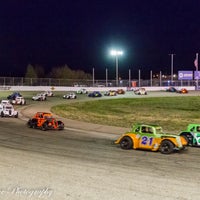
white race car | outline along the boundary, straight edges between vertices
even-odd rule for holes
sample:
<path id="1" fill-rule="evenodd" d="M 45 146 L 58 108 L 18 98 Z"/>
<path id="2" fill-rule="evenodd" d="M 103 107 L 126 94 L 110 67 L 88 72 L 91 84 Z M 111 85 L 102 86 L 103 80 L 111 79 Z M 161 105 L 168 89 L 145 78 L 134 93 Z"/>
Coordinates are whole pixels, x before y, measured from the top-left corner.
<path id="1" fill-rule="evenodd" d="M 25 97 L 21 97 L 19 96 L 17 97 L 13 100 L 11 100 L 11 104 L 20 105 L 25 105 L 26 103 L 25 99 L 23 98 Z"/>
<path id="2" fill-rule="evenodd" d="M 0 107 L 0 111 L 1 117 L 13 117 L 18 118 L 18 111 L 15 111 L 13 105 L 8 103 L 6 104 L 1 104 Z"/>
<path id="3" fill-rule="evenodd" d="M 51 91 L 44 91 L 46 92 L 42 93 L 48 97 L 50 97 L 54 96 L 53 92 Z"/>
<path id="4" fill-rule="evenodd" d="M 43 93 L 39 93 L 41 94 L 37 94 L 37 95 L 32 97 L 32 100 L 37 101 L 45 101 L 46 99 L 46 95 Z"/>
<path id="5" fill-rule="evenodd" d="M 8 100 L 1 100 L 1 104 L 0 105 L 10 104 L 9 103 L 11 102 Z"/>
<path id="6" fill-rule="evenodd" d="M 75 93 L 79 94 L 88 94 L 88 91 L 84 88 L 82 88 Z"/>
<path id="7" fill-rule="evenodd" d="M 75 93 L 68 93 L 70 94 L 63 95 L 63 99 L 76 99 L 77 97 Z"/>
<path id="8" fill-rule="evenodd" d="M 135 90 L 134 89 L 134 93 L 137 95 L 147 95 L 146 89 L 144 88 L 139 88 Z"/>

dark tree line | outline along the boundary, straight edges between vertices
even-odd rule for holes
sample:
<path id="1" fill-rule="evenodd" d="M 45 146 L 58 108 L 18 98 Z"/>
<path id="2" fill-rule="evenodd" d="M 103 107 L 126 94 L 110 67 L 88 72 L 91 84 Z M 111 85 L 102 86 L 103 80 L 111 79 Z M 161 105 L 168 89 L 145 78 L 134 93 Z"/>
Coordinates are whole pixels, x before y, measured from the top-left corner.
<path id="1" fill-rule="evenodd" d="M 25 74 L 25 78 L 48 78 L 65 79 L 92 79 L 92 75 L 84 72 L 83 70 L 73 70 L 71 69 L 66 65 L 59 67 L 55 67 L 51 69 L 52 70 L 45 74 L 45 71 L 43 67 L 39 65 L 32 66 L 30 63 L 27 67 L 26 73 Z"/>

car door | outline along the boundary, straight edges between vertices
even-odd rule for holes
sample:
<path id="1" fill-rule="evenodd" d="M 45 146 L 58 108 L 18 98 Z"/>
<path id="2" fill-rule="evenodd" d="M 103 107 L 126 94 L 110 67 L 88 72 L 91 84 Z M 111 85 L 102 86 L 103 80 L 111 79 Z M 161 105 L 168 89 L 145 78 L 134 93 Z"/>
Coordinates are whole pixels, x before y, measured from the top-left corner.
<path id="1" fill-rule="evenodd" d="M 141 127 L 141 129 L 139 141 L 139 148 L 144 149 L 152 149 L 154 144 L 155 144 L 155 136 L 152 130 L 151 130 L 152 128 L 150 127 L 145 126 Z"/>

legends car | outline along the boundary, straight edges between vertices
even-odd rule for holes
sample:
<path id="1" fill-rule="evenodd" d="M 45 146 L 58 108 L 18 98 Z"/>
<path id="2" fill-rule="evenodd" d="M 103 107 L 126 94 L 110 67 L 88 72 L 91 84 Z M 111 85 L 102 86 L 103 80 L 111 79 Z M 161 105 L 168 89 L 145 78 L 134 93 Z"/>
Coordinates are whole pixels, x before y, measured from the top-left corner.
<path id="1" fill-rule="evenodd" d="M 44 93 L 41 93 L 37 94 L 37 95 L 32 97 L 32 100 L 37 101 L 45 101 L 47 99 L 45 94 Z"/>
<path id="2" fill-rule="evenodd" d="M 76 99 L 77 97 L 75 93 L 69 93 L 65 95 L 63 95 L 63 99 Z"/>
<path id="3" fill-rule="evenodd" d="M 168 87 L 170 88 L 166 89 L 166 92 L 177 92 L 177 89 L 174 87 Z"/>
<path id="4" fill-rule="evenodd" d="M 117 89 L 116 93 L 117 91 L 117 94 L 125 94 L 125 91 L 122 89 Z"/>
<path id="5" fill-rule="evenodd" d="M 11 104 L 18 105 L 25 105 L 26 103 L 25 99 L 23 98 L 25 97 L 19 96 L 18 97 L 14 98 L 16 99 L 10 100 Z"/>
<path id="6" fill-rule="evenodd" d="M 134 93 L 137 95 L 147 95 L 146 89 L 144 88 L 139 88 L 135 90 L 134 89 Z"/>
<path id="7" fill-rule="evenodd" d="M 16 97 L 21 97 L 22 95 L 18 92 L 14 92 L 6 98 L 9 100 L 15 100 Z"/>
<path id="8" fill-rule="evenodd" d="M 89 92 L 88 97 L 102 97 L 102 94 L 98 91 L 94 91 L 90 93 Z"/>
<path id="9" fill-rule="evenodd" d="M 108 90 L 110 91 L 106 91 L 104 94 L 104 96 L 116 96 L 117 94 L 118 93 L 114 90 Z"/>
<path id="10" fill-rule="evenodd" d="M 55 94 L 51 91 L 45 91 L 43 94 L 47 97 L 53 97 L 54 95 Z"/>
<path id="11" fill-rule="evenodd" d="M 18 118 L 18 111 L 14 110 L 14 108 L 12 104 L 8 103 L 6 104 L 1 104 L 0 107 L 0 111 L 1 117 L 13 117 Z"/>
<path id="12" fill-rule="evenodd" d="M 187 94 L 188 92 L 189 91 L 185 88 L 181 88 L 183 89 L 177 90 L 177 93 L 183 94 Z"/>
<path id="13" fill-rule="evenodd" d="M 78 92 L 75 93 L 80 94 L 88 94 L 88 91 L 86 89 L 82 88 L 76 91 Z"/>
<path id="14" fill-rule="evenodd" d="M 9 104 L 10 102 L 10 100 L 1 100 L 1 105 Z"/>
<path id="15" fill-rule="evenodd" d="M 200 124 L 190 124 L 188 125 L 186 130 L 181 131 L 180 136 L 186 137 L 188 141 L 188 145 L 193 146 L 200 146 Z"/>
<path id="16" fill-rule="evenodd" d="M 43 112 L 37 112 L 32 118 L 28 120 L 27 124 L 29 128 L 38 128 L 45 131 L 48 130 L 63 130 L 64 128 L 64 123 L 62 121 L 58 121 L 53 117 L 51 113 Z"/>
<path id="17" fill-rule="evenodd" d="M 161 127 L 157 125 L 141 124 L 135 124 L 129 132 L 127 132 L 118 138 L 115 142 L 115 144 L 120 144 L 121 148 L 124 149 L 141 149 L 155 151 L 159 151 L 164 154 L 169 154 L 176 150 L 181 150 L 185 149 L 185 146 L 187 146 L 187 141 L 184 137 L 177 135 L 170 134 L 164 133 L 163 132 Z"/>

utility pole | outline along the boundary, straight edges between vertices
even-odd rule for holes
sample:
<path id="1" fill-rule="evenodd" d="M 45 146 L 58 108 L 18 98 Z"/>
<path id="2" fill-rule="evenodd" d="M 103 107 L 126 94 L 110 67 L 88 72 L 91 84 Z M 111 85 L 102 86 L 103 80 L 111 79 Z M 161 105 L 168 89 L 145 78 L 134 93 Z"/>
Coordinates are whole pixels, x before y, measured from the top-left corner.
<path id="1" fill-rule="evenodd" d="M 173 58 L 175 54 L 169 54 L 171 57 L 171 85 L 173 82 L 173 66 L 174 58 Z"/>

